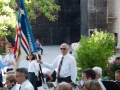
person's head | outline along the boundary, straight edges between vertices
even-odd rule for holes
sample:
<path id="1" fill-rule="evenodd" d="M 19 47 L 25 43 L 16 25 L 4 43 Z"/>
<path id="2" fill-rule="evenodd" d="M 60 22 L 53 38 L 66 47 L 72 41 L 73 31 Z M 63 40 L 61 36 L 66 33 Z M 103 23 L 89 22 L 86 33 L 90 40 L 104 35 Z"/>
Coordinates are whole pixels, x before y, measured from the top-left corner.
<path id="1" fill-rule="evenodd" d="M 7 87 L 9 88 L 16 82 L 15 77 L 14 75 L 7 75 L 6 80 Z"/>
<path id="2" fill-rule="evenodd" d="M 26 59 L 27 60 L 35 60 L 35 55 L 33 54 L 31 54 L 27 56 Z"/>
<path id="3" fill-rule="evenodd" d="M 1 87 L 0 86 L 0 90 L 7 90 L 5 88 Z"/>
<path id="4" fill-rule="evenodd" d="M 102 90 L 101 86 L 97 80 L 89 80 L 85 82 L 84 85 L 85 86 L 84 90 Z"/>
<path id="5" fill-rule="evenodd" d="M 66 43 L 62 43 L 64 44 L 61 44 L 60 49 L 63 56 L 67 54 L 69 49 L 69 47 Z"/>
<path id="6" fill-rule="evenodd" d="M 13 71 L 9 71 L 5 74 L 8 75 L 15 75 L 15 72 Z"/>
<path id="7" fill-rule="evenodd" d="M 92 80 L 95 79 L 96 75 L 95 71 L 90 68 L 83 70 L 82 73 L 82 79 L 84 82 L 88 80 Z"/>
<path id="8" fill-rule="evenodd" d="M 72 86 L 70 84 L 65 82 L 62 82 L 57 85 L 56 90 L 72 90 Z"/>
<path id="9" fill-rule="evenodd" d="M 102 75 L 102 69 L 103 68 L 99 67 L 95 66 L 97 67 L 91 68 L 95 71 L 96 75 L 96 79 L 99 79 Z"/>
<path id="10" fill-rule="evenodd" d="M 8 51 L 11 55 L 13 52 L 13 47 L 11 46 L 8 47 Z"/>
<path id="11" fill-rule="evenodd" d="M 115 60 L 120 60 L 120 57 L 116 57 Z"/>
<path id="12" fill-rule="evenodd" d="M 115 79 L 116 81 L 120 81 L 120 70 L 116 70 L 118 71 L 115 71 Z"/>
<path id="13" fill-rule="evenodd" d="M 39 39 L 36 39 L 36 42 L 39 42 Z"/>
<path id="14" fill-rule="evenodd" d="M 21 84 L 28 79 L 28 70 L 25 68 L 19 68 L 17 69 L 16 70 L 16 74 L 15 72 L 16 78 L 16 80 L 18 84 Z"/>

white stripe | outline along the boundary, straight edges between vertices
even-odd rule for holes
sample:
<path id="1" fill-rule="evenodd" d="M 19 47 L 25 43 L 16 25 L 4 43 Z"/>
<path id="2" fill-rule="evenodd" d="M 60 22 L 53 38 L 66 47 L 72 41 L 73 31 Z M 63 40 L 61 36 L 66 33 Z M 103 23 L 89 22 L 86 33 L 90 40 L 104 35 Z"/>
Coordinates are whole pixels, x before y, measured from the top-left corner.
<path id="1" fill-rule="evenodd" d="M 29 54 L 29 49 L 28 51 L 29 46 L 28 42 L 22 31 L 21 30 L 21 35 L 22 35 L 25 41 L 28 46 L 28 49 L 27 47 L 24 43 L 24 42 L 21 38 L 21 41 L 23 45 Z"/>
<path id="2" fill-rule="evenodd" d="M 21 34 L 23 37 L 28 46 L 29 46 L 28 42 L 23 32 L 22 31 L 21 29 Z"/>

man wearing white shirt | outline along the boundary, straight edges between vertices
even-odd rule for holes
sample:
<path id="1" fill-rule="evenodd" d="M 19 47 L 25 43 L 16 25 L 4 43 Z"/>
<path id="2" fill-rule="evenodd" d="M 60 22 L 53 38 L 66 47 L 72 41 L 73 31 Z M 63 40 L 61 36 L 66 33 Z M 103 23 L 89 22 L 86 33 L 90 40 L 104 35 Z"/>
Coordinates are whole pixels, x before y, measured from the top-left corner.
<path id="1" fill-rule="evenodd" d="M 92 68 L 95 72 L 96 74 L 96 78 L 101 86 L 102 90 L 106 90 L 105 86 L 103 85 L 101 77 L 102 75 L 102 68 L 100 67 L 95 66 L 97 67 Z"/>
<path id="2" fill-rule="evenodd" d="M 57 67 L 57 78 L 58 82 L 62 82 L 63 81 L 71 83 L 69 82 L 75 82 L 77 75 L 77 71 L 76 62 L 75 58 L 68 53 L 69 48 L 67 44 L 66 43 L 62 43 L 64 44 L 61 44 L 60 48 L 61 52 L 61 55 L 57 56 L 53 63 L 51 64 L 50 64 L 40 61 L 42 60 L 37 61 L 44 66 L 52 70 L 56 69 Z"/>
<path id="3" fill-rule="evenodd" d="M 6 55 L 3 62 L 5 63 L 8 62 L 14 63 L 14 59 L 13 48 L 11 45 L 10 47 L 8 47 L 9 54 Z M 8 65 L 6 70 L 7 72 L 13 70 L 14 69 L 14 65 L 9 65 L 9 67 Z"/>
<path id="4" fill-rule="evenodd" d="M 28 79 L 28 70 L 25 68 L 19 68 L 17 69 L 16 70 L 16 74 L 15 72 L 16 78 L 16 80 L 18 84 L 22 84 L 21 85 L 19 89 L 20 90 L 34 90 L 34 87 L 33 86 Z"/>

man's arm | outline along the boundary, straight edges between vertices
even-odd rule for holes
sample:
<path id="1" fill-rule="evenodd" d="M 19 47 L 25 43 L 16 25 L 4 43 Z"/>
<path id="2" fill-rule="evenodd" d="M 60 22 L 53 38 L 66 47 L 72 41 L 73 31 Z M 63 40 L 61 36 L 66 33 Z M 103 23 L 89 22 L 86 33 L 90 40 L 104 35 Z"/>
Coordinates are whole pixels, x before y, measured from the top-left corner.
<path id="1" fill-rule="evenodd" d="M 0 64 L 1 68 L 3 68 L 9 65 L 9 62 L 3 63 L 0 59 Z"/>
<path id="2" fill-rule="evenodd" d="M 3 61 L 4 63 L 7 62 L 7 55 L 6 55 Z"/>
<path id="3" fill-rule="evenodd" d="M 57 68 L 57 58 L 59 57 L 57 57 L 52 64 L 47 63 L 40 60 L 37 60 L 37 62 L 41 64 L 47 68 L 51 69 L 52 70 Z"/>
<path id="4" fill-rule="evenodd" d="M 70 64 L 71 64 L 71 78 L 72 82 L 75 82 L 77 77 L 77 72 L 76 61 L 73 57 Z"/>

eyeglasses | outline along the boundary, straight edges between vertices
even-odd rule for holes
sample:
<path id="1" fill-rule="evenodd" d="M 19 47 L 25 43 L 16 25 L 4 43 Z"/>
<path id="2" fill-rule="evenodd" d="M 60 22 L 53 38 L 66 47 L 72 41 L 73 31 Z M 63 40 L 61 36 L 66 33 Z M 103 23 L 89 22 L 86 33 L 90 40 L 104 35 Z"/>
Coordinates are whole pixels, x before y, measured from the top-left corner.
<path id="1" fill-rule="evenodd" d="M 60 48 L 60 50 L 66 50 L 66 48 Z"/>
<path id="2" fill-rule="evenodd" d="M 22 75 L 16 75 L 16 77 L 20 77 Z"/>

